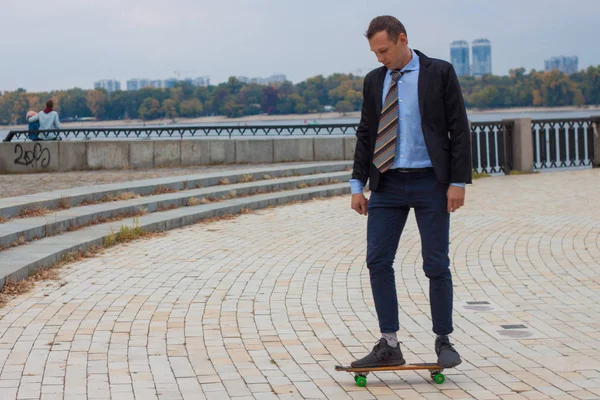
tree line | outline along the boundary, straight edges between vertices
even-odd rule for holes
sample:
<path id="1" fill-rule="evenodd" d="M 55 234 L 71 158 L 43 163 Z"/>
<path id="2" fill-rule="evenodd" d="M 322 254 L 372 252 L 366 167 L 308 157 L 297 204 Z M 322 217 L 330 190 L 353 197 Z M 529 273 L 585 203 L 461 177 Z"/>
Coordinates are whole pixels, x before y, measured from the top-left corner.
<path id="1" fill-rule="evenodd" d="M 25 123 L 25 116 L 28 110 L 43 111 L 46 100 L 52 98 L 62 121 L 90 116 L 100 120 L 113 120 L 134 119 L 149 120 L 161 118 L 194 117 L 217 115 L 232 117 L 262 114 L 298 114 L 323 112 L 330 106 L 343 113 L 361 110 L 363 77 L 347 74 L 334 74 L 327 77 L 320 75 L 295 84 L 288 81 L 275 85 L 246 84 L 231 76 L 228 81 L 215 86 L 197 87 L 185 82 L 178 83 L 174 88 L 166 89 L 145 88 L 135 91 L 117 91 L 109 94 L 103 90 L 72 89 L 38 93 L 30 93 L 23 89 L 0 93 L 0 125 L 18 124 Z M 480 109 L 493 108 L 544 106 L 576 106 L 600 104 L 600 65 L 590 67 L 575 74 L 569 75 L 557 71 L 543 72 L 533 70 L 528 73 L 522 68 L 511 70 L 507 76 L 486 75 L 482 77 L 459 77 L 467 107 Z"/>

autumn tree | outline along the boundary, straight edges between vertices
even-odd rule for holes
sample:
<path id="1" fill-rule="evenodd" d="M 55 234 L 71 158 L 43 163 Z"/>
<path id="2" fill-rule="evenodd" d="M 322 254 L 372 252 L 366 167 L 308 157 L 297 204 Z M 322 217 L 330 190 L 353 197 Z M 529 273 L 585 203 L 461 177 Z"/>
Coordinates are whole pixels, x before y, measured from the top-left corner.
<path id="1" fill-rule="evenodd" d="M 89 90 L 87 96 L 87 105 L 92 115 L 98 119 L 102 119 L 105 115 L 106 97 L 106 92 L 103 90 Z"/>

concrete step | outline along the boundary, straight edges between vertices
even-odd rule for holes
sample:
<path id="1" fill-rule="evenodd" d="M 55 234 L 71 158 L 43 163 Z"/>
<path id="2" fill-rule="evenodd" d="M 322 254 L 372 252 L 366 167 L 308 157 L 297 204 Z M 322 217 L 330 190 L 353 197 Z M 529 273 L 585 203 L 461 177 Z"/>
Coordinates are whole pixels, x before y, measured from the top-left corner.
<path id="1" fill-rule="evenodd" d="M 100 224 L 55 236 L 45 238 L 0 252 L 0 289 L 7 280 L 16 281 L 23 280 L 39 268 L 48 268 L 70 252 L 85 251 L 92 246 L 103 246 L 105 238 L 119 231 L 122 226 L 134 227 L 138 226 L 144 231 L 162 231 L 189 225 L 204 219 L 227 214 L 237 214 L 243 209 L 257 209 L 298 201 L 309 200 L 313 198 L 340 195 L 350 193 L 350 188 L 347 182 L 324 186 L 312 187 L 281 192 L 269 193 L 240 198 L 234 198 L 220 202 L 180 208 L 151 214 L 116 222 Z"/>
<path id="2" fill-rule="evenodd" d="M 229 172 L 219 172 L 134 181 L 74 188 L 49 192 L 0 199 L 0 218 L 12 218 L 19 215 L 23 209 L 38 208 L 55 209 L 61 202 L 65 202 L 71 206 L 75 206 L 85 201 L 99 201 L 106 196 L 117 196 L 122 193 L 131 192 L 140 195 L 147 195 L 151 194 L 160 187 L 175 190 L 180 190 L 218 185 L 221 178 L 226 178 L 232 183 L 238 183 L 244 176 L 251 175 L 255 181 L 263 179 L 264 174 L 273 177 L 279 177 L 283 175 L 305 175 L 317 173 L 337 172 L 352 168 L 352 162 L 346 161 L 335 161 L 300 164 L 296 164 L 292 166 L 285 166 L 254 168 L 249 166 L 247 170 L 240 170 Z"/>
<path id="3" fill-rule="evenodd" d="M 189 199 L 194 198 L 209 197 L 219 199 L 232 195 L 243 196 L 260 193 L 294 189 L 301 184 L 312 186 L 326 184 L 336 181 L 347 183 L 351 176 L 351 171 L 336 172 L 266 180 L 224 185 L 214 186 L 163 194 L 77 207 L 71 209 L 59 211 L 41 217 L 21 218 L 12 220 L 0 225 L 0 249 L 9 247 L 16 242 L 29 242 L 33 240 L 55 235 L 90 223 L 100 218 L 105 219 L 113 218 L 123 215 L 131 215 L 144 210 L 150 214 L 161 209 L 187 206 Z"/>

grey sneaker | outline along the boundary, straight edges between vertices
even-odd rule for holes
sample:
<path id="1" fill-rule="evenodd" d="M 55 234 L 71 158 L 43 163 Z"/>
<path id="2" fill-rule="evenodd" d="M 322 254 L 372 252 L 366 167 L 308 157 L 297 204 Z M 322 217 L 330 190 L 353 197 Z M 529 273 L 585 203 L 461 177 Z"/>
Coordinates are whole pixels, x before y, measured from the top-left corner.
<path id="1" fill-rule="evenodd" d="M 442 368 L 451 368 L 459 365 L 462 361 L 458 353 L 450 342 L 448 336 L 440 336 L 436 338 L 435 345 L 435 350 L 438 357 L 438 362 Z"/>
<path id="2" fill-rule="evenodd" d="M 356 368 L 367 368 L 387 366 L 397 366 L 404 365 L 405 363 L 399 344 L 394 348 L 389 346 L 384 338 L 381 338 L 368 355 L 361 359 L 351 363 L 351 367 Z"/>

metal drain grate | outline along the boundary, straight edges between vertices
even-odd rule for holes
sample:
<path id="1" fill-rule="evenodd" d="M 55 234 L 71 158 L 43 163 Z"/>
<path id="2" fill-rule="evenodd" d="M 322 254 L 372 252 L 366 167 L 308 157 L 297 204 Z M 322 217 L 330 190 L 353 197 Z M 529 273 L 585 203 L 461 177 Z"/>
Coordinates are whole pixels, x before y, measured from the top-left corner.
<path id="1" fill-rule="evenodd" d="M 500 326 L 504 329 L 524 329 L 528 328 L 524 325 L 520 324 L 515 324 L 517 325 L 502 325 Z"/>
<path id="2" fill-rule="evenodd" d="M 466 303 L 470 305 L 488 305 L 491 304 L 487 301 L 467 301 Z"/>

